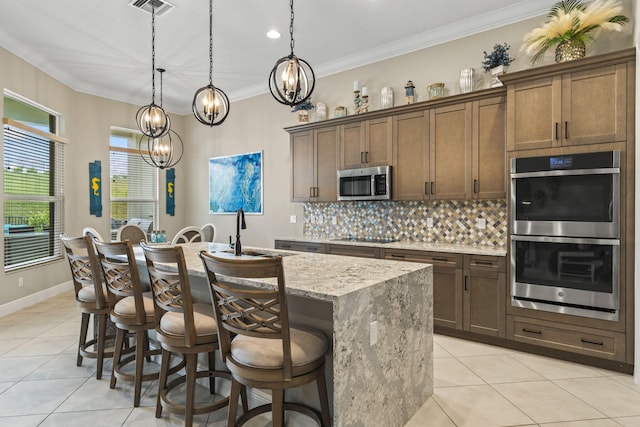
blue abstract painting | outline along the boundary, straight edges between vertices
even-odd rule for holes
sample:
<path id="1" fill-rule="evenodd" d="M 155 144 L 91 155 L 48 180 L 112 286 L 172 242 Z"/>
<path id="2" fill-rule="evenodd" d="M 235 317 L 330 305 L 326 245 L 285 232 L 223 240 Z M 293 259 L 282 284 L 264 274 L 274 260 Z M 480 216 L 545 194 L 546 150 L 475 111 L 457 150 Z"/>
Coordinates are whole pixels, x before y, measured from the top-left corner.
<path id="1" fill-rule="evenodd" d="M 246 214 L 263 214 L 263 192 L 262 151 L 251 153 L 218 157 L 209 159 L 209 214 L 235 214 L 238 209 L 242 208 Z"/>

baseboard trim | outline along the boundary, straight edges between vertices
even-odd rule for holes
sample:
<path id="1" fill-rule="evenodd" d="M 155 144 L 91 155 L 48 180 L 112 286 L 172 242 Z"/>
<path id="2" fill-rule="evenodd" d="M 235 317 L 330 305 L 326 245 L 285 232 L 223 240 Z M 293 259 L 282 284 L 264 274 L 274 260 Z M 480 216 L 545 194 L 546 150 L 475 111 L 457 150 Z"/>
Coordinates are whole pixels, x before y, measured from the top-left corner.
<path id="1" fill-rule="evenodd" d="M 52 297 L 59 295 L 69 290 L 73 289 L 73 284 L 71 280 L 60 284 L 18 299 L 4 304 L 0 306 L 0 317 L 5 316 L 38 303 L 45 301 Z"/>

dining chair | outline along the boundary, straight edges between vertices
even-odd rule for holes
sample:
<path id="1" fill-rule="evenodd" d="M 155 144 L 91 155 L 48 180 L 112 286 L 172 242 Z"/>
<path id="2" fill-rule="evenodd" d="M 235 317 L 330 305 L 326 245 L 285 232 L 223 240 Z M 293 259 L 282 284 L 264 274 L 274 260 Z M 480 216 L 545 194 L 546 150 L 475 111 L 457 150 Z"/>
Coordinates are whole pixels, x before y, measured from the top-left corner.
<path id="1" fill-rule="evenodd" d="M 216 370 L 215 353 L 219 348 L 216 324 L 211 303 L 194 303 L 182 246 L 160 247 L 148 246 L 144 242 L 140 244 L 143 249 L 150 280 L 155 312 L 155 326 L 156 336 L 161 345 L 162 351 L 159 385 L 156 407 L 156 418 L 162 417 L 163 405 L 171 413 L 185 414 L 185 425 L 192 425 L 194 415 L 215 411 L 228 405 L 229 397 L 195 405 L 196 378 L 209 378 L 209 392 L 215 395 L 215 378 L 231 379 L 230 373 Z M 168 382 L 169 361 L 173 354 L 183 354 L 186 362 L 185 374 Z M 186 398 L 180 402 L 170 396 L 170 392 L 180 385 L 186 383 Z M 202 352 L 208 356 L 208 370 L 198 371 L 197 358 Z M 243 402 L 246 402 L 246 392 L 244 392 Z"/>
<path id="2" fill-rule="evenodd" d="M 86 236 L 87 235 L 91 236 L 94 240 L 103 241 L 105 241 L 104 240 L 98 231 L 91 227 L 84 227 L 82 231 L 82 236 Z"/>
<path id="3" fill-rule="evenodd" d="M 70 267 L 76 303 L 81 313 L 81 324 L 77 356 L 77 366 L 81 366 L 84 357 L 96 359 L 96 379 L 102 379 L 104 358 L 113 357 L 113 352 L 105 349 L 107 340 L 114 338 L 106 335 L 107 319 L 110 312 L 110 307 L 107 292 L 103 284 L 99 264 L 92 245 L 93 237 L 87 235 L 83 237 L 69 237 L 63 234 L 60 238 L 64 246 Z M 97 321 L 97 331 L 94 331 L 95 338 L 87 339 L 89 324 L 92 314 Z"/>
<path id="4" fill-rule="evenodd" d="M 118 379 L 134 383 L 134 407 L 139 407 L 143 382 L 159 379 L 159 369 L 145 374 L 145 359 L 150 362 L 152 356 L 161 354 L 160 348 L 152 349 L 150 345 L 148 331 L 155 329 L 155 322 L 153 298 L 150 291 L 146 292 L 140 278 L 132 244 L 129 240 L 110 243 L 98 242 L 93 242 L 100 263 L 111 302 L 110 318 L 117 328 L 110 388 L 115 388 Z M 129 333 L 135 334 L 135 345 L 132 349 L 127 343 Z M 173 367 L 169 374 L 176 373 L 184 364 Z M 129 373 L 128 366 L 134 362 L 134 374 Z"/>
<path id="5" fill-rule="evenodd" d="M 147 235 L 145 230 L 139 226 L 135 224 L 123 224 L 118 230 L 116 236 L 116 240 L 119 241 L 129 240 L 134 244 L 138 244 L 142 241 L 147 241 Z"/>
<path id="6" fill-rule="evenodd" d="M 207 223 L 207 224 L 202 225 L 201 230 L 203 237 L 202 241 L 207 242 L 214 242 L 217 234 L 217 229 L 215 225 L 211 223 Z"/>
<path id="7" fill-rule="evenodd" d="M 195 226 L 187 226 L 178 231 L 171 241 L 172 245 L 195 242 L 200 242 L 205 241 L 201 229 Z"/>
<path id="8" fill-rule="evenodd" d="M 260 414 L 271 411 L 273 427 L 282 427 L 284 422 L 284 411 L 293 411 L 302 413 L 312 418 L 321 426 L 326 427 L 331 425 L 325 374 L 325 360 L 328 349 L 327 339 L 321 331 L 304 327 L 292 327 L 289 322 L 282 256 L 245 258 L 220 256 L 201 251 L 200 255 L 210 284 L 209 289 L 215 312 L 222 356 L 232 376 L 232 384 L 227 423 L 228 427 L 239 425 Z M 272 403 L 246 410 L 240 418 L 236 420 L 238 396 L 242 386 L 269 389 L 272 393 Z M 304 385 L 316 381 L 321 407 L 320 412 L 308 405 L 285 401 L 285 390 Z M 275 287 L 264 288 L 260 287 L 250 288 L 246 286 L 247 280 L 264 279 L 278 279 Z M 240 281 L 244 286 L 234 285 Z"/>

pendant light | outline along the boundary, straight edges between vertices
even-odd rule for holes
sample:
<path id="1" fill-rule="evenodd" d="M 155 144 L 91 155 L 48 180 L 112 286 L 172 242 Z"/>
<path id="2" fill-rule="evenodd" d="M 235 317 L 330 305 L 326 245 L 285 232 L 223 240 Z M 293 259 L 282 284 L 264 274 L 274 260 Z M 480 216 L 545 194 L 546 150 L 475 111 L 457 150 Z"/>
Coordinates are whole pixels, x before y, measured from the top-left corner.
<path id="1" fill-rule="evenodd" d="M 168 125 L 168 131 L 158 137 L 152 137 L 145 135 L 141 136 L 138 143 L 138 148 L 141 156 L 145 162 L 151 166 L 161 169 L 170 168 L 174 166 L 181 160 L 183 153 L 183 143 L 181 137 L 174 131 L 170 127 L 170 118 L 167 113 L 166 117 Z M 163 82 L 162 75 L 166 70 L 162 68 L 156 69 L 160 74 L 160 108 L 162 108 L 162 94 L 163 90 L 162 83 Z"/>
<path id="2" fill-rule="evenodd" d="M 277 102 L 285 105 L 294 106 L 305 102 L 311 95 L 315 86 L 315 76 L 311 67 L 306 61 L 295 56 L 294 51 L 294 44 L 293 29 L 294 17 L 293 0 L 290 0 L 290 44 L 291 52 L 289 55 L 278 60 L 272 70 L 269 79 L 269 87 L 272 95 Z"/>
<path id="3" fill-rule="evenodd" d="M 145 136 L 153 138 L 161 137 L 169 131 L 170 125 L 168 117 L 162 107 L 155 104 L 155 7 L 152 3 L 152 96 L 151 103 L 140 108 L 136 115 L 136 122 L 139 129 Z"/>
<path id="4" fill-rule="evenodd" d="M 223 123 L 229 113 L 229 101 L 227 95 L 220 89 L 215 87 L 212 83 L 213 55 L 213 36 L 212 38 L 213 26 L 212 0 L 209 0 L 209 84 L 197 90 L 194 96 L 192 107 L 193 113 L 196 119 L 201 123 L 212 127 Z"/>

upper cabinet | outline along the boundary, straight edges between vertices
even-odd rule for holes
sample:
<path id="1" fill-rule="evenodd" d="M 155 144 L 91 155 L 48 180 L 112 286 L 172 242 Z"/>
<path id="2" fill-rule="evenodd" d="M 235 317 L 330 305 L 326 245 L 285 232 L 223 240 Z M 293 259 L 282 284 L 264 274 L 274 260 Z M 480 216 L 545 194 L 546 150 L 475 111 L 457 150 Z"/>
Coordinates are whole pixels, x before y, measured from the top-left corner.
<path id="1" fill-rule="evenodd" d="M 504 79 L 507 84 L 507 147 L 509 151 L 627 141 L 628 86 L 633 76 L 629 68 L 633 57 L 628 50 L 575 61 L 529 70 L 508 75 Z"/>
<path id="2" fill-rule="evenodd" d="M 341 169 L 350 169 L 363 167 L 386 166 L 392 164 L 392 120 L 390 116 L 378 118 L 340 125 L 341 153 Z"/>
<path id="3" fill-rule="evenodd" d="M 392 197 L 396 200 L 425 200 L 429 198 L 429 110 L 423 110 L 393 116 L 393 162 Z"/>
<path id="4" fill-rule="evenodd" d="M 506 195 L 506 107 L 504 95 L 473 101 L 472 128 L 472 199 L 504 199 Z"/>
<path id="5" fill-rule="evenodd" d="M 292 132 L 290 137 L 292 165 L 291 200 L 296 202 L 317 201 L 337 201 L 337 171 L 339 163 L 339 136 L 335 126 L 328 126 L 315 129 Z"/>

